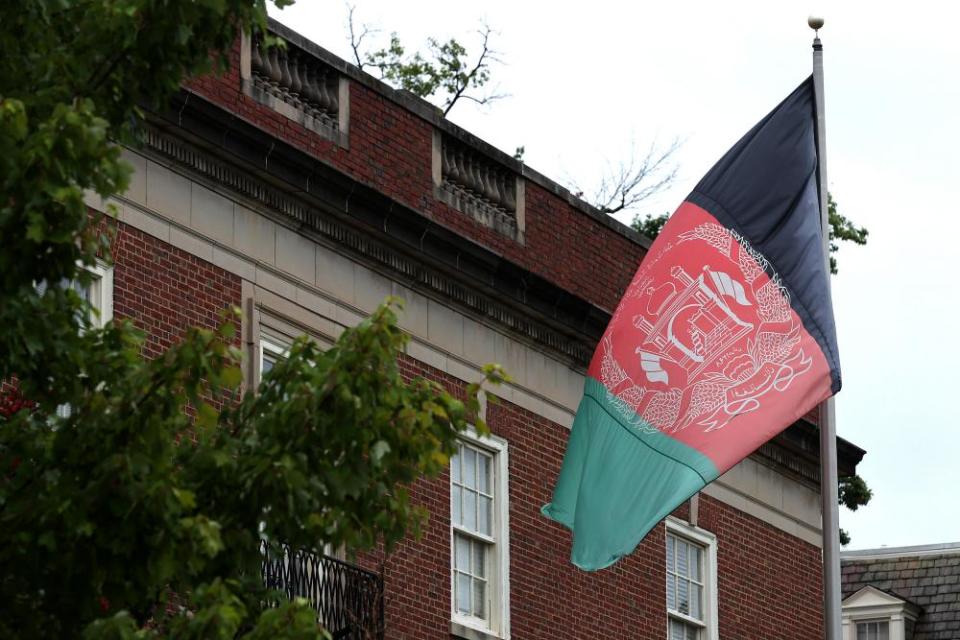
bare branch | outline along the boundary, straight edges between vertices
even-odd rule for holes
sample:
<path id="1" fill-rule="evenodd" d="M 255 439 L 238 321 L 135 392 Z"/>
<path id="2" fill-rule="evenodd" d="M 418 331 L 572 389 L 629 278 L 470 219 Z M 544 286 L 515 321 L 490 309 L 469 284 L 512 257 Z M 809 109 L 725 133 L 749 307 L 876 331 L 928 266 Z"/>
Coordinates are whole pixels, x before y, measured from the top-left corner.
<path id="1" fill-rule="evenodd" d="M 679 147 L 681 143 L 675 139 L 666 147 L 660 150 L 654 142 L 643 157 L 639 157 L 634 146 L 628 159 L 622 162 L 614 169 L 608 169 L 589 201 L 601 212 L 611 214 L 630 209 L 647 199 L 669 187 L 677 177 L 677 166 L 672 161 L 672 157 Z M 582 194 L 584 192 L 575 183 L 571 183 L 571 191 Z"/>
<path id="2" fill-rule="evenodd" d="M 365 64 L 362 58 L 361 51 L 363 40 L 368 36 L 372 36 L 379 32 L 379 29 L 372 29 L 365 23 L 361 25 L 361 30 L 358 36 L 356 31 L 354 17 L 356 6 L 352 4 L 347 3 L 348 15 L 348 27 L 350 43 L 354 58 L 355 63 L 360 70 L 364 70 Z"/>
<path id="3" fill-rule="evenodd" d="M 505 94 L 489 94 L 484 97 L 471 96 L 465 92 L 474 84 L 481 87 L 487 80 L 486 70 L 491 62 L 501 62 L 497 57 L 497 53 L 490 48 L 490 38 L 493 31 L 490 26 L 485 24 L 483 29 L 478 32 L 482 37 L 481 51 L 474 65 L 467 74 L 459 74 L 456 78 L 456 84 L 452 87 L 451 96 L 444 102 L 444 117 L 448 114 L 456 103 L 462 98 L 484 105 L 507 96 Z"/>

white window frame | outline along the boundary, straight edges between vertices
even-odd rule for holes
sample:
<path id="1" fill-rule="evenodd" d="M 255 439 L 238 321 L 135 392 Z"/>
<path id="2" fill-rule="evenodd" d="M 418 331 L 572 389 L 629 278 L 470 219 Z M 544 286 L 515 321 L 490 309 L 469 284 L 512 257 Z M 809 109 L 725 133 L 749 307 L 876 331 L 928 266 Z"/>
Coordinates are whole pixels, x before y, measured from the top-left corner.
<path id="1" fill-rule="evenodd" d="M 91 317 L 91 325 L 100 328 L 113 319 L 113 302 L 114 268 L 98 259 L 95 266 L 85 268 L 93 277 L 90 284 L 90 305 L 99 312 Z"/>
<path id="2" fill-rule="evenodd" d="M 487 620 L 457 613 L 454 597 L 455 565 L 455 533 L 460 530 L 452 521 L 452 500 L 453 492 L 452 477 L 448 477 L 450 532 L 450 592 L 451 631 L 455 636 L 476 638 L 479 631 L 481 637 L 510 640 L 509 585 L 509 471 L 508 444 L 505 439 L 492 435 L 480 436 L 472 426 L 459 436 L 463 444 L 482 450 L 492 456 L 493 504 L 492 540 L 493 548 L 487 571 L 487 588 L 489 596 L 489 615 Z M 464 534 L 482 540 L 487 538 L 464 530 Z"/>
<path id="3" fill-rule="evenodd" d="M 666 632 L 669 638 L 670 619 L 674 619 L 692 623 L 702 627 L 701 640 L 719 640 L 717 573 L 717 537 L 712 533 L 671 516 L 665 520 L 664 559 L 666 555 L 666 535 L 672 535 L 700 546 L 703 550 L 702 580 L 703 584 L 703 621 L 666 608 L 666 589 L 664 586 L 664 609 L 666 613 Z"/>
<path id="4" fill-rule="evenodd" d="M 265 355 L 269 354 L 274 356 L 278 359 L 283 359 L 288 357 L 290 349 L 290 343 L 284 340 L 278 338 L 272 334 L 261 332 L 257 344 L 257 385 L 262 379 L 263 366 Z"/>

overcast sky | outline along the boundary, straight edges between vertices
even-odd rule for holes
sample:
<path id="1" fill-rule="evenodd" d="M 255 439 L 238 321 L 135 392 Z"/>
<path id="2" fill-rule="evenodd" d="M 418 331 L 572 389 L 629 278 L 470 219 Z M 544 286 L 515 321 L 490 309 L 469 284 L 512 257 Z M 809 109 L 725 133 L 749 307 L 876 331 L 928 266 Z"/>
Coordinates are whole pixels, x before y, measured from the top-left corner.
<path id="1" fill-rule="evenodd" d="M 548 2 L 487 0 L 481 3 L 356 0 L 358 21 L 383 30 L 372 43 L 382 47 L 393 30 L 410 49 L 423 48 L 427 37 L 457 38 L 473 52 L 478 44 L 477 29 L 485 21 L 497 31 L 493 43 L 504 63 L 491 69 L 495 85 L 510 97 L 486 107 L 458 103 L 450 119 L 509 154 L 523 144 L 529 166 L 563 183 L 572 180 L 589 192 L 606 167 L 655 142 L 684 141 L 675 156 L 681 173 L 673 188 L 646 205 L 651 213 L 673 210 L 721 154 L 809 74 L 812 33 L 805 23 L 811 9 L 824 15 L 829 184 L 842 213 L 871 231 L 867 247 L 843 247 L 833 289 L 845 386 L 837 399 L 839 435 L 869 451 L 858 470 L 876 493 L 872 503 L 854 514 L 841 508 L 841 525 L 852 534 L 850 549 L 960 541 L 960 432 L 950 408 L 960 396 L 954 364 L 960 359 L 960 306 L 955 285 L 960 219 L 960 41 L 955 34 L 959 10 L 946 3 L 927 1 L 892 4 L 873 2 L 630 2 L 614 1 Z M 322 46 L 349 60 L 345 6 L 334 1 L 302 0 L 275 17 Z"/>

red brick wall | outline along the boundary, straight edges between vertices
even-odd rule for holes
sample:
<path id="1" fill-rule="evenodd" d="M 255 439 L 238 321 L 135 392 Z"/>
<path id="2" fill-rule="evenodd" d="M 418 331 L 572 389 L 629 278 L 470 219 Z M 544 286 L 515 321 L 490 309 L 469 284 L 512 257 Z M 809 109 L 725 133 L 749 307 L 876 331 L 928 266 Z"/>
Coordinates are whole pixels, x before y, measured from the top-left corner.
<path id="1" fill-rule="evenodd" d="M 548 500 L 558 473 L 568 433 L 567 429 L 505 401 L 488 408 L 488 422 L 492 432 L 509 441 L 511 635 L 515 639 L 662 638 L 666 637 L 664 545 L 664 526 L 657 526 L 633 554 L 609 568 L 592 574 L 576 569 L 569 563 L 570 533 L 538 512 Z M 720 638 L 743 640 L 804 640 L 821 637 L 821 578 L 819 549 L 710 497 L 701 496 L 698 525 L 717 535 Z M 450 635 L 449 479 L 447 473 L 435 480 L 417 482 L 412 490 L 416 502 L 427 507 L 431 516 L 420 541 L 406 540 L 389 557 L 379 553 L 365 555 L 360 561 L 373 570 L 383 570 L 386 584 L 387 639 L 398 640 L 448 639 Z M 407 359 L 403 362 L 406 373 L 431 377 L 460 392 L 464 384 L 423 364 Z M 688 518 L 685 505 L 675 512 L 682 519 Z"/>
<path id="2" fill-rule="evenodd" d="M 350 83 L 349 151 L 340 147 L 242 94 L 240 90 L 238 42 L 233 51 L 231 67 L 224 75 L 199 78 L 188 83 L 189 88 L 283 140 L 326 162 L 354 178 L 417 210 L 447 227 L 475 240 L 509 259 L 612 312 L 645 252 L 641 246 L 601 224 L 533 182 L 526 182 L 526 238 L 524 246 L 478 223 L 471 218 L 434 198 L 432 176 L 432 125 L 373 90 L 355 82 Z"/>
<path id="3" fill-rule="evenodd" d="M 219 322 L 221 312 L 228 307 L 241 305 L 241 278 L 124 223 L 119 223 L 113 250 L 114 262 L 114 317 L 130 319 L 147 334 L 143 352 L 150 358 L 161 354 L 182 336 L 186 329 L 193 326 L 215 328 Z"/>

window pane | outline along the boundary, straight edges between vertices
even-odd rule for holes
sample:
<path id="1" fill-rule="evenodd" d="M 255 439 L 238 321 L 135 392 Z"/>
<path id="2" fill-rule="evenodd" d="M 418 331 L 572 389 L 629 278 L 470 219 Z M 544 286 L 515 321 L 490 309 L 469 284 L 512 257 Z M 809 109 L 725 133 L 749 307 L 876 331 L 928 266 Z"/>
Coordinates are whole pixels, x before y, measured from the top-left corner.
<path id="1" fill-rule="evenodd" d="M 477 531 L 477 519 L 476 515 L 477 503 L 477 495 L 472 491 L 468 490 L 464 490 L 463 495 L 464 500 L 463 505 L 463 526 L 472 531 Z"/>
<path id="2" fill-rule="evenodd" d="M 677 591 L 676 583 L 677 579 L 674 575 L 668 574 L 666 579 L 667 585 L 667 605 L 668 609 L 675 610 L 677 605 L 676 600 L 676 589 Z"/>
<path id="3" fill-rule="evenodd" d="M 699 582 L 702 582 L 701 571 L 701 566 L 703 555 L 701 548 L 691 545 L 690 548 L 691 553 L 690 562 L 690 574 L 691 578 Z"/>
<path id="4" fill-rule="evenodd" d="M 702 587 L 691 583 L 690 588 L 690 616 L 701 621 L 703 617 L 702 610 Z"/>
<path id="5" fill-rule="evenodd" d="M 689 576 L 688 558 L 689 556 L 688 549 L 689 545 L 681 540 L 676 540 L 677 558 L 677 567 L 676 571 L 678 575 L 685 576 Z"/>
<path id="6" fill-rule="evenodd" d="M 695 626 L 687 624 L 681 621 L 671 619 L 669 622 L 669 640 L 699 640 L 699 629 Z"/>
<path id="7" fill-rule="evenodd" d="M 667 571 L 675 571 L 675 564 L 674 560 L 675 550 L 675 540 L 673 536 L 667 534 L 667 544 L 666 563 L 666 567 Z"/>
<path id="8" fill-rule="evenodd" d="M 458 486 L 452 486 L 451 501 L 452 513 L 451 517 L 453 524 L 462 525 L 462 489 Z"/>
<path id="9" fill-rule="evenodd" d="M 856 627 L 857 631 L 857 640 L 867 640 L 867 625 L 863 623 L 858 623 Z"/>
<path id="10" fill-rule="evenodd" d="M 491 457 L 483 454 L 478 454 L 478 489 L 485 493 L 491 493 L 490 473 Z"/>
<path id="11" fill-rule="evenodd" d="M 460 535 L 455 535 L 455 568 L 460 571 L 467 572 L 470 570 L 470 540 Z"/>
<path id="12" fill-rule="evenodd" d="M 478 531 L 487 535 L 492 535 L 492 512 L 492 500 L 489 498 L 481 496 L 479 499 L 479 516 Z"/>
<path id="13" fill-rule="evenodd" d="M 471 615 L 471 599 L 470 588 L 471 580 L 468 575 L 461 573 L 456 573 L 457 611 L 467 615 Z"/>
<path id="14" fill-rule="evenodd" d="M 476 489 L 476 452 L 469 448 L 465 447 L 463 453 L 463 485 L 472 488 Z"/>
<path id="15" fill-rule="evenodd" d="M 486 556 L 487 546 L 481 543 L 474 542 L 473 545 L 473 560 L 472 571 L 473 575 L 482 578 L 486 577 Z"/>
<path id="16" fill-rule="evenodd" d="M 678 579 L 678 605 L 676 610 L 685 614 L 689 614 L 690 610 L 689 605 L 689 583 L 683 579 Z"/>
<path id="17" fill-rule="evenodd" d="M 275 364 L 275 359 L 271 356 L 264 353 L 261 365 L 261 377 L 271 371 Z"/>
<path id="18" fill-rule="evenodd" d="M 473 614 L 477 617 L 485 619 L 486 617 L 486 586 L 485 581 L 479 580 L 473 580 Z"/>
<path id="19" fill-rule="evenodd" d="M 877 622 L 877 640 L 889 640 L 889 622 Z"/>
<path id="20" fill-rule="evenodd" d="M 462 446 L 460 446 L 457 451 L 451 459 L 451 480 L 457 483 L 461 483 L 460 467 L 461 467 L 460 463 L 461 457 Z"/>

